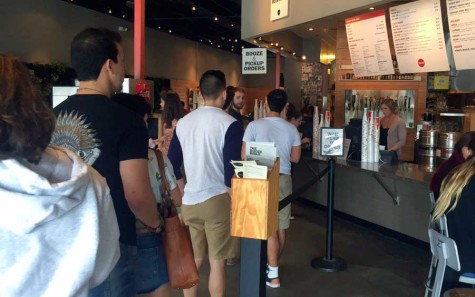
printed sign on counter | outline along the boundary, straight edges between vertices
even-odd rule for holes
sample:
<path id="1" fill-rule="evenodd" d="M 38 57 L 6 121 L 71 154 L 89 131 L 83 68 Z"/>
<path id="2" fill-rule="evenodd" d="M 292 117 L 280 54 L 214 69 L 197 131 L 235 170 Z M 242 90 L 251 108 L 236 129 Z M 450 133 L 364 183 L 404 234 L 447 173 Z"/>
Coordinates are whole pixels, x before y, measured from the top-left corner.
<path id="1" fill-rule="evenodd" d="M 379 75 L 394 74 L 386 24 L 385 13 L 383 9 L 369 13 L 349 18 L 345 20 L 348 43 L 355 76 L 372 76 Z"/>
<path id="2" fill-rule="evenodd" d="M 267 70 L 267 49 L 263 48 L 254 48 L 250 49 L 242 49 L 242 74 L 266 74 Z"/>
<path id="3" fill-rule="evenodd" d="M 321 139 L 320 146 L 321 144 L 320 150 L 321 156 L 344 156 L 343 131 L 345 129 L 339 128 L 321 128 Z"/>
<path id="4" fill-rule="evenodd" d="M 455 64 L 457 70 L 470 69 L 475 69 L 475 59 L 473 58 L 475 55 L 475 0 L 447 0 L 447 10 L 452 48 Z"/>
<path id="5" fill-rule="evenodd" d="M 401 73 L 408 73 L 448 71 L 449 66 L 445 44 L 441 11 L 440 0 L 422 0 L 397 6 L 390 8 L 391 25 L 394 45 L 400 72 Z"/>

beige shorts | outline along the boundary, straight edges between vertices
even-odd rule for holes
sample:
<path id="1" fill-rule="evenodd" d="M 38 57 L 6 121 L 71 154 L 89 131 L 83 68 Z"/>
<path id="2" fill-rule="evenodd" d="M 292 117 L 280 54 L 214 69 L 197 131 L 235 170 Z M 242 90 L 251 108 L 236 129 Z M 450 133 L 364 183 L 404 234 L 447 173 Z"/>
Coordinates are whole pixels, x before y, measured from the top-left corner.
<path id="1" fill-rule="evenodd" d="M 279 201 L 283 200 L 285 198 L 292 193 L 292 179 L 290 175 L 280 175 L 279 178 Z M 279 211 L 279 229 L 281 230 L 288 229 L 290 224 L 291 206 L 290 202 L 286 207 Z"/>
<path id="2" fill-rule="evenodd" d="M 182 205 L 181 208 L 184 223 L 189 226 L 194 254 L 195 259 L 203 259 L 207 254 L 214 259 L 221 260 L 236 257 L 238 245 L 234 242 L 240 239 L 230 236 L 230 217 L 231 207 L 229 194 L 225 193 L 213 197 L 201 203 L 194 205 Z"/>

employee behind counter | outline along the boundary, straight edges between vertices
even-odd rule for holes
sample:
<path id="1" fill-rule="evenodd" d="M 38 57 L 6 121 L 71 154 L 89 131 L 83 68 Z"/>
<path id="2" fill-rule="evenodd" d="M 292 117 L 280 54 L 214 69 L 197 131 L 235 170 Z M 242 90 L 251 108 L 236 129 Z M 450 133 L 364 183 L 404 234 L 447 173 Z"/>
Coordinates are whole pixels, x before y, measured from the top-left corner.
<path id="1" fill-rule="evenodd" d="M 382 101 L 381 108 L 384 116 L 381 118 L 380 137 L 380 145 L 385 147 L 385 150 L 392 151 L 396 152 L 399 159 L 401 161 L 402 153 L 401 148 L 406 144 L 406 140 L 407 132 L 405 123 L 403 119 L 397 115 L 397 106 L 395 101 L 388 98 Z"/>
<path id="2" fill-rule="evenodd" d="M 381 109 L 384 115 L 381 119 L 380 136 L 380 146 L 384 146 L 384 150 L 396 152 L 398 159 L 401 160 L 402 153 L 401 148 L 405 145 L 406 141 L 407 132 L 404 121 L 397 115 L 397 106 L 394 100 L 388 98 L 384 100 L 381 105 Z M 361 145 L 362 123 L 362 119 L 358 118 L 353 118 L 345 128 L 345 137 L 351 139 L 351 143 L 348 154 L 348 160 L 361 161 Z"/>

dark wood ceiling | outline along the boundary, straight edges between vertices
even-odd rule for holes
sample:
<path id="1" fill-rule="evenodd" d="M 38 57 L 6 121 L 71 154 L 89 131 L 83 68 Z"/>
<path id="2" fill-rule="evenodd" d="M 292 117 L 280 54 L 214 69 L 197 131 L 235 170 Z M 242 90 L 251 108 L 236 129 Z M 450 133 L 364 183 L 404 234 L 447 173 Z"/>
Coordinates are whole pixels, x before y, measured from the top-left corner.
<path id="1" fill-rule="evenodd" d="M 177 35 L 198 42 L 224 50 L 240 54 L 242 46 L 249 47 L 254 47 L 254 45 L 241 40 L 241 0 L 146 0 L 146 26 L 170 34 Z M 133 9 L 134 5 L 133 0 L 61 0 L 74 5 L 78 5 L 120 18 L 133 21 L 134 13 Z"/>

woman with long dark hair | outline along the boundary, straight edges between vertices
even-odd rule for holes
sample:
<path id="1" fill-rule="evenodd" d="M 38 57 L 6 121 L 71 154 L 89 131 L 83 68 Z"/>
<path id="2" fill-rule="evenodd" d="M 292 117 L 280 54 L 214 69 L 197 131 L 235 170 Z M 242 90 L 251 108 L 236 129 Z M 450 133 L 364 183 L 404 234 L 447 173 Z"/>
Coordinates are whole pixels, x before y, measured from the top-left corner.
<path id="1" fill-rule="evenodd" d="M 161 140 L 161 144 L 160 148 L 165 155 L 167 155 L 170 143 L 173 136 L 173 133 L 177 124 L 178 120 L 184 116 L 184 111 L 183 106 L 179 97 L 177 93 L 172 91 L 168 91 L 162 99 L 160 105 L 163 111 L 162 113 L 163 129 L 163 136 Z"/>
<path id="2" fill-rule="evenodd" d="M 463 134 L 454 146 L 454 150 L 450 158 L 448 159 L 438 167 L 430 182 L 430 190 L 434 193 L 434 197 L 437 199 L 438 198 L 442 182 L 447 175 L 457 166 L 463 163 L 470 156 L 475 152 L 475 131 L 471 131 Z"/>

